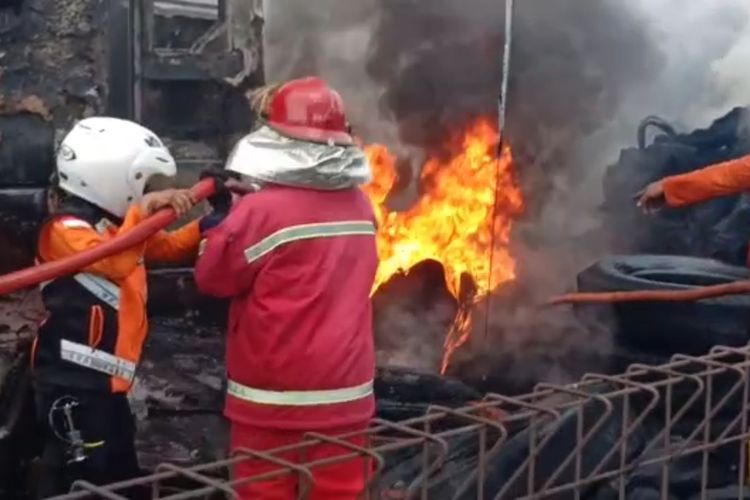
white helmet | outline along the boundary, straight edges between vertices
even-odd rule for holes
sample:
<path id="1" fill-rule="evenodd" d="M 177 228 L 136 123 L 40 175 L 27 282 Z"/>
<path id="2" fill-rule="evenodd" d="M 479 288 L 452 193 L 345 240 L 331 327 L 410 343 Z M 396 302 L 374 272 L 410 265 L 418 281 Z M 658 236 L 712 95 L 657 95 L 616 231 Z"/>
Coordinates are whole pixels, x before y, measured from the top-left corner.
<path id="1" fill-rule="evenodd" d="M 169 151 L 153 132 L 133 122 L 109 117 L 93 117 L 79 121 L 61 143 L 57 157 L 57 170 L 60 188 L 93 204 L 117 217 L 124 217 L 130 204 L 141 202 L 147 181 L 154 175 L 159 174 L 170 177 L 176 175 L 176 163 Z"/>

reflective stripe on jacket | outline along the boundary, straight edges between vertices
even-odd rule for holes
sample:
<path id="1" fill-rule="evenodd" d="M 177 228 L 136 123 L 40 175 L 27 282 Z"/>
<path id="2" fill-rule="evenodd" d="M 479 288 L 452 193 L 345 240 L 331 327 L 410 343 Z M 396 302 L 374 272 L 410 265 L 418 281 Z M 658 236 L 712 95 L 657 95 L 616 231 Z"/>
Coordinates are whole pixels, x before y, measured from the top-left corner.
<path id="1" fill-rule="evenodd" d="M 372 385 L 374 374 L 374 353 L 370 293 L 377 266 L 373 209 L 361 190 L 321 191 L 275 186 L 270 186 L 240 200 L 222 223 L 206 232 L 201 254 L 196 265 L 196 284 L 205 293 L 231 299 L 227 351 L 227 372 L 230 382 L 225 411 L 227 418 L 255 426 L 285 429 L 322 429 L 366 422 L 374 412 Z"/>
<path id="2" fill-rule="evenodd" d="M 371 380 L 357 386 L 327 390 L 291 391 L 275 391 L 253 388 L 228 380 L 227 394 L 248 402 L 260 404 L 286 406 L 317 406 L 351 402 L 370 397 L 373 393 L 373 381 Z"/>
<path id="3" fill-rule="evenodd" d="M 75 275 L 56 279 L 40 286 L 49 317 L 40 328 L 35 343 L 33 365 L 36 382 L 87 389 L 126 392 L 131 386 L 148 328 L 146 313 L 147 288 L 144 261 L 188 261 L 196 255 L 200 237 L 196 221 L 172 233 L 161 232 L 143 244 L 97 262 Z M 101 211 L 78 200 L 74 200 L 42 225 L 38 241 L 38 262 L 48 262 L 67 257 L 97 245 L 132 227 L 143 219 L 139 209 L 133 206 L 119 226 L 104 219 Z"/>

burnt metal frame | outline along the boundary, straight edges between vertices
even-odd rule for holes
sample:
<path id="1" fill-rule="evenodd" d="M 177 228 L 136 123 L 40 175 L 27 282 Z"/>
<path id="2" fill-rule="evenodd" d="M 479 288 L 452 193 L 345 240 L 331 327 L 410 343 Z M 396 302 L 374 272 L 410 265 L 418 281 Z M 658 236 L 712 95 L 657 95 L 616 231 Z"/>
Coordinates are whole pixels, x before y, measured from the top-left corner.
<path id="1" fill-rule="evenodd" d="M 234 79 L 246 76 L 244 53 L 239 47 L 235 46 L 235 35 L 233 31 L 233 12 L 244 0 L 217 0 L 217 20 L 188 48 L 174 49 L 156 46 L 154 42 L 156 13 L 155 8 L 156 0 L 134 0 L 138 3 L 140 24 L 142 28 L 140 36 L 142 56 L 140 58 L 140 79 L 163 80 L 187 80 L 191 81 L 221 79 Z M 206 51 L 208 46 L 217 43 L 224 49 L 220 56 Z M 245 8 L 252 8 L 249 1 Z"/>
<path id="2" fill-rule="evenodd" d="M 232 42 L 231 35 L 231 31 L 228 25 L 229 18 L 227 6 L 228 0 L 217 0 L 218 12 L 218 20 L 188 49 L 170 49 L 158 47 L 154 45 L 154 20 L 156 15 L 154 6 L 157 0 L 136 0 L 139 2 L 143 21 L 143 47 L 146 52 L 164 55 L 180 55 L 187 54 L 189 55 L 200 54 L 208 43 L 219 38 L 223 37 L 225 45 L 230 49 Z"/>
<path id="3" fill-rule="evenodd" d="M 75 483 L 72 493 L 56 498 L 68 500 L 95 498 L 122 499 L 118 491 L 131 486 L 150 486 L 154 497 L 175 500 L 202 498 L 215 493 L 235 497 L 234 488 L 241 484 L 292 474 L 300 478 L 299 498 L 307 498 L 314 468 L 353 459 L 372 465 L 364 498 L 381 498 L 381 477 L 388 454 L 409 449 L 416 450 L 422 455 L 422 471 L 397 491 L 389 490 L 390 498 L 429 498 L 430 482 L 445 462 L 450 450 L 450 438 L 477 435 L 476 468 L 454 495 L 458 499 L 473 483 L 478 485 L 476 499 L 490 498 L 483 487 L 489 461 L 500 452 L 512 429 L 529 428 L 529 454 L 493 498 L 542 499 L 566 492 L 579 497 L 585 488 L 595 484 L 608 483 L 616 486 L 620 498 L 626 498 L 626 477 L 635 470 L 648 465 L 661 466 L 661 496 L 666 499 L 669 493 L 670 464 L 677 458 L 702 453 L 701 492 L 704 497 L 708 487 L 708 453 L 720 446 L 736 445 L 738 449 L 737 498 L 741 498 L 747 482 L 748 413 L 750 406 L 750 346 L 742 348 L 717 347 L 703 357 L 675 355 L 670 363 L 660 366 L 633 365 L 624 374 L 613 376 L 589 374 L 573 385 L 539 384 L 532 393 L 517 397 L 489 394 L 480 402 L 463 408 L 432 407 L 425 416 L 397 423 L 374 419 L 366 432 L 350 433 L 333 438 L 314 433 L 308 433 L 302 443 L 262 452 L 246 449 L 237 450 L 227 459 L 191 467 L 162 464 L 149 476 L 102 487 L 83 482 Z M 556 433 L 541 434 L 541 426 L 559 422 L 566 413 L 576 415 L 576 442 L 553 471 L 539 477 L 537 460 Z M 618 411 L 622 422 L 618 435 L 599 464 L 586 472 L 581 465 L 586 446 L 608 418 Z M 642 451 L 657 451 L 653 456 L 628 459 L 627 439 L 640 429 L 646 419 L 659 421 L 658 432 L 650 435 Z M 292 463 L 279 457 L 290 452 L 303 454 L 307 448 L 320 443 L 339 445 L 342 455 L 321 460 Z M 277 470 L 256 477 L 237 479 L 226 474 L 229 468 L 243 460 L 260 460 L 278 466 Z M 671 432 L 697 404 L 704 409 L 687 439 L 676 442 Z M 195 481 L 198 485 L 192 490 L 161 496 L 162 482 L 180 476 Z M 739 410 L 722 429 L 712 433 L 713 421 L 732 399 L 741 400 Z M 676 386 L 688 387 L 692 394 L 676 409 L 673 398 Z M 525 478 L 525 494 L 511 498 L 508 493 L 517 478 Z M 583 406 L 597 407 L 594 419 L 584 425 Z M 715 381 L 720 377 L 730 380 L 721 395 L 716 395 Z M 358 447 L 347 440 L 363 435 L 370 445 Z M 633 398 L 640 400 L 640 414 L 633 414 Z M 572 468 L 575 477 L 566 481 L 560 477 Z M 606 383 L 607 391 L 598 392 Z"/>
<path id="4" fill-rule="evenodd" d="M 238 76 L 233 74 L 238 66 L 242 66 L 242 54 L 234 54 L 235 49 L 232 31 L 232 0 L 217 0 L 218 20 L 188 49 L 169 49 L 156 46 L 154 42 L 154 5 L 157 0 L 112 0 L 109 4 L 109 46 L 108 115 L 139 121 L 143 120 L 142 90 L 145 80 L 202 80 Z M 225 48 L 227 57 L 218 58 L 204 53 L 207 46 L 218 39 Z"/>

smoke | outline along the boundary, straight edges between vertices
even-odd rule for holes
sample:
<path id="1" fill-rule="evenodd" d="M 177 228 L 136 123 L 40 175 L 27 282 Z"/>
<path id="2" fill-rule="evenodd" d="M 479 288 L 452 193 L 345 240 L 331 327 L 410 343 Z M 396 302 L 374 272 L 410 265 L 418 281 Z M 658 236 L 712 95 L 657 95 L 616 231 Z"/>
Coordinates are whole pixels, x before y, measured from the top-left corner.
<path id="1" fill-rule="evenodd" d="M 595 159 L 597 165 L 605 165 L 613 160 L 620 147 L 633 144 L 637 122 L 649 113 L 664 117 L 684 131 L 704 126 L 733 107 L 750 103 L 750 71 L 742 58 L 750 54 L 750 4 L 741 0 L 729 0 L 722 2 L 699 0 L 687 3 L 676 0 L 639 0 L 631 4 L 643 14 L 652 42 L 652 51 L 661 54 L 662 62 L 658 72 L 632 88 L 620 105 L 617 114 L 607 122 L 601 123 L 596 132 L 582 141 L 578 148 L 582 155 Z"/>
<path id="2" fill-rule="evenodd" d="M 688 3 L 671 0 L 639 0 L 636 4 L 646 15 L 658 50 L 665 54 L 665 64 L 654 81 L 642 87 L 636 97 L 643 102 L 640 107 L 647 107 L 685 126 L 694 128 L 714 119 L 717 114 L 726 112 L 728 107 L 747 104 L 750 88 L 750 72 L 742 58 L 750 53 L 750 4 L 741 0 L 730 0 L 719 2 L 708 0 L 699 0 Z"/>
<path id="3" fill-rule="evenodd" d="M 507 132 L 514 149 L 527 202 L 527 215 L 516 227 L 514 242 L 525 303 L 514 304 L 513 312 L 493 315 L 494 339 L 516 353 L 529 344 L 552 346 L 588 341 L 572 334 L 576 321 L 562 313 L 535 314 L 534 302 L 571 285 L 576 271 L 608 250 L 608 242 L 594 233 L 600 222 L 601 183 L 605 168 L 623 147 L 634 145 L 636 128 L 642 117 L 657 113 L 685 130 L 704 125 L 733 106 L 746 104 L 750 97 L 750 4 L 745 0 L 638 0 L 626 3 L 620 0 L 523 0 L 517 2 Z M 360 0 L 352 3 L 333 0 L 275 0 L 266 2 L 265 50 L 266 78 L 276 80 L 316 73 L 329 80 L 344 96 L 354 128 L 367 142 L 385 142 L 416 169 L 425 152 L 438 152 L 447 132 L 480 115 L 494 115 L 501 74 L 501 56 L 505 7 L 498 0 Z M 408 325 L 396 335 L 413 335 L 412 320 Z"/>

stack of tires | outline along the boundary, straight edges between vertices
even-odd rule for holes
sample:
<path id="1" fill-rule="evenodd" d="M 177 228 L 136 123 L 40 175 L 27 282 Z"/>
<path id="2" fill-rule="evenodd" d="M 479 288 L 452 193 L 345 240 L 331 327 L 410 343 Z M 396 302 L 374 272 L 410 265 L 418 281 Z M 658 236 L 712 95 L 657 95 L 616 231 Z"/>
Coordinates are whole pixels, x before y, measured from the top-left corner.
<path id="1" fill-rule="evenodd" d="M 746 195 L 718 199 L 681 210 L 665 209 L 656 214 L 645 215 L 634 205 L 633 196 L 649 183 L 667 176 L 689 172 L 703 167 L 750 154 L 750 108 L 735 108 L 706 128 L 679 135 L 670 124 L 657 117 L 646 117 L 639 127 L 637 147 L 623 150 L 618 162 L 608 168 L 604 181 L 605 229 L 613 235 L 616 250 L 625 253 L 647 254 L 605 258 L 581 272 L 578 277 L 578 290 L 584 292 L 648 290 L 677 290 L 725 283 L 750 278 L 747 268 L 750 233 L 750 196 Z M 747 344 L 750 315 L 750 296 L 732 296 L 690 303 L 626 303 L 610 306 L 582 305 L 575 310 L 586 326 L 615 336 L 612 371 L 624 371 L 631 363 L 660 364 L 668 362 L 673 354 L 703 355 L 716 345 L 743 346 Z M 647 137 L 652 129 L 660 131 L 650 146 Z"/>
<path id="2" fill-rule="evenodd" d="M 639 302 L 599 305 L 582 304 L 576 307 L 577 316 L 590 328 L 606 330 L 615 334 L 615 344 L 623 362 L 666 362 L 674 354 L 703 355 L 716 345 L 743 346 L 748 343 L 748 328 L 750 317 L 750 295 L 736 295 L 695 302 Z M 653 255 L 609 256 L 579 273 L 577 281 L 578 290 L 584 292 L 597 292 L 651 290 L 681 290 L 710 285 L 716 285 L 750 278 L 750 271 L 745 267 L 729 265 L 715 260 L 690 257 Z"/>
<path id="3" fill-rule="evenodd" d="M 604 181 L 605 228 L 610 232 L 617 251 L 624 253 L 647 253 L 704 256 L 739 265 L 745 264 L 750 236 L 750 197 L 746 195 L 723 198 L 682 210 L 666 210 L 654 215 L 645 216 L 634 204 L 632 197 L 650 183 L 666 176 L 689 172 L 702 167 L 750 154 L 750 135 L 746 132 L 750 119 L 750 109 L 736 108 L 706 129 L 697 130 L 688 134 L 677 134 L 674 128 L 663 120 L 655 117 L 647 117 L 638 129 L 638 147 L 623 149 L 618 161 L 607 169 Z M 653 127 L 661 132 L 652 144 L 647 144 L 648 133 Z"/>
<path id="4" fill-rule="evenodd" d="M 45 195 L 48 182 L 54 167 L 54 127 L 39 116 L 28 113 L 0 116 L 0 243 L 3 247 L 0 251 L 0 273 L 5 273 L 33 263 L 35 232 L 46 211 Z"/>
<path id="5" fill-rule="evenodd" d="M 612 372 L 624 372 L 633 364 L 658 365 L 668 363 L 674 354 L 699 356 L 708 352 L 715 346 L 743 347 L 749 343 L 748 326 L 750 322 L 750 295 L 736 295 L 694 302 L 640 302 L 605 305 L 584 304 L 576 306 L 576 314 L 589 328 L 600 329 L 615 338 L 612 365 Z M 578 290 L 586 292 L 600 292 L 646 290 L 680 290 L 750 279 L 750 273 L 746 267 L 733 266 L 709 259 L 672 256 L 637 255 L 606 258 L 581 272 L 578 277 Z M 714 440 L 730 429 L 743 410 L 742 391 L 735 391 L 738 379 L 735 373 L 713 375 L 701 394 L 695 383 L 686 377 L 667 390 L 665 385 L 660 386 L 657 406 L 647 413 L 644 423 L 645 436 L 656 436 L 663 429 L 666 411 L 673 415 L 686 410 L 670 429 L 672 439 L 694 439 L 708 431 Z M 709 458 L 712 471 L 732 471 L 739 467 L 737 444 L 716 447 Z M 721 487 L 737 477 L 711 472 L 713 478 Z M 706 369 L 704 365 L 689 362 L 677 370 L 684 373 Z M 632 401 L 635 412 L 645 411 L 648 401 L 637 396 Z M 686 462 L 690 481 L 700 481 L 699 466 L 694 469 Z M 658 474 L 647 480 L 649 488 L 656 493 L 659 489 Z M 650 382 L 664 379 L 661 374 L 640 376 L 639 382 Z M 705 399 L 710 397 L 712 413 L 707 413 Z"/>
<path id="6" fill-rule="evenodd" d="M 37 432 L 30 375 L 28 352 L 16 357 L 12 365 L 3 375 L 0 385 L 0 452 L 0 498 L 10 500 L 28 498 L 28 488 L 31 483 L 31 464 L 40 451 L 41 445 L 40 436 Z"/>

